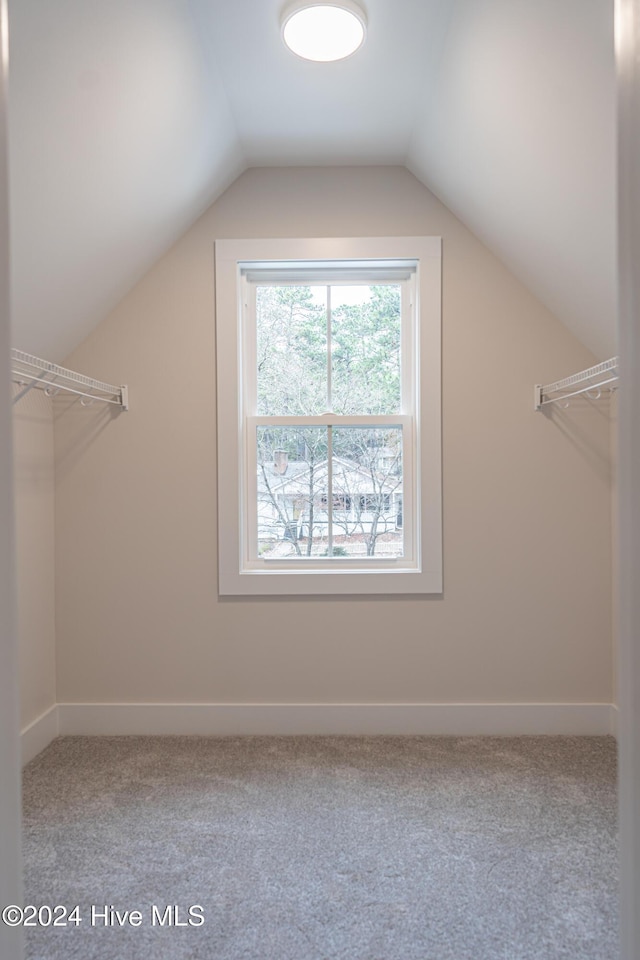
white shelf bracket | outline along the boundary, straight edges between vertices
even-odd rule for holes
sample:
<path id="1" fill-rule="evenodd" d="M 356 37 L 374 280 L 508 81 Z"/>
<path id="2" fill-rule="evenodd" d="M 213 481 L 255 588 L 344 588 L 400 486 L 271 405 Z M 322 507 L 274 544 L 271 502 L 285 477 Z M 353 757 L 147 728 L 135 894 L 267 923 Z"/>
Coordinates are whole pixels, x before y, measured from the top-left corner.
<path id="1" fill-rule="evenodd" d="M 534 387 L 534 410 L 538 411 L 541 407 L 542 399 L 542 385 L 537 383 Z"/>

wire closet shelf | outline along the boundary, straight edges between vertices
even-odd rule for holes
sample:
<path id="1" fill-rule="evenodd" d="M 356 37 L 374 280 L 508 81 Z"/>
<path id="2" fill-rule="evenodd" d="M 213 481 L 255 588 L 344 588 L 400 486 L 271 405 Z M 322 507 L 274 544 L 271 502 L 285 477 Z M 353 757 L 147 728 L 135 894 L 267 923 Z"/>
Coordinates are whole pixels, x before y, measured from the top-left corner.
<path id="1" fill-rule="evenodd" d="M 33 388 L 43 390 L 47 396 L 53 397 L 61 391 L 79 396 L 81 404 L 87 406 L 96 401 L 116 405 L 128 411 L 128 389 L 126 385 L 117 386 L 91 378 L 48 361 L 13 348 L 11 354 L 12 365 L 11 370 L 13 383 L 17 384 L 23 388 L 13 398 L 14 405 Z"/>
<path id="2" fill-rule="evenodd" d="M 610 392 L 616 389 L 616 385 L 619 380 L 619 362 L 618 357 L 613 357 L 573 375 L 546 385 L 536 384 L 534 388 L 534 409 L 537 411 L 549 404 L 565 401 L 566 405 L 571 398 L 585 394 L 591 399 L 595 400 L 601 398 L 604 387 Z"/>

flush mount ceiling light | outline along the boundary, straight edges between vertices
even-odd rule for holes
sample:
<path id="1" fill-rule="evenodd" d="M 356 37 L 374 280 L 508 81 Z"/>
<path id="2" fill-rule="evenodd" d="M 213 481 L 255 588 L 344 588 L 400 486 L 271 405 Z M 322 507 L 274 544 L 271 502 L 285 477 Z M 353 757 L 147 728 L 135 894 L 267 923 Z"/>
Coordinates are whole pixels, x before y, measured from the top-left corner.
<path id="1" fill-rule="evenodd" d="M 340 0 L 336 2 L 312 3 L 307 0 L 296 0 L 286 6 L 281 19 L 283 41 L 294 54 L 304 59 L 322 62 L 327 62 L 345 59 L 357 51 L 364 42 L 366 27 L 366 16 L 361 7 L 352 0 Z"/>

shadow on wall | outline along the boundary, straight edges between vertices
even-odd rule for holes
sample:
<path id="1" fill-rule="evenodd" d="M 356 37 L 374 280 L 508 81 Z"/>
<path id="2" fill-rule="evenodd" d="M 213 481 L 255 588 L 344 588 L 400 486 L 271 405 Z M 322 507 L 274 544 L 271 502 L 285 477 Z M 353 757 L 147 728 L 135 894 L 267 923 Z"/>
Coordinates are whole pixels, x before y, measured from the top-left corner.
<path id="1" fill-rule="evenodd" d="M 602 434 L 593 430 L 593 419 L 594 413 L 608 422 L 611 418 L 611 399 L 603 397 L 598 400 L 582 397 L 564 407 L 559 403 L 551 404 L 540 413 L 558 428 L 563 435 L 574 447 L 590 468 L 605 482 L 610 483 L 612 479 L 611 453 L 609 443 L 602 442 Z"/>
<path id="2" fill-rule="evenodd" d="M 64 478 L 83 456 L 88 449 L 110 424 L 125 412 L 119 407 L 110 404 L 98 403 L 83 406 L 78 398 L 62 396 L 54 400 L 54 421 L 56 427 L 64 425 L 66 429 L 57 433 L 58 441 L 56 449 L 56 475 L 58 479 Z"/>

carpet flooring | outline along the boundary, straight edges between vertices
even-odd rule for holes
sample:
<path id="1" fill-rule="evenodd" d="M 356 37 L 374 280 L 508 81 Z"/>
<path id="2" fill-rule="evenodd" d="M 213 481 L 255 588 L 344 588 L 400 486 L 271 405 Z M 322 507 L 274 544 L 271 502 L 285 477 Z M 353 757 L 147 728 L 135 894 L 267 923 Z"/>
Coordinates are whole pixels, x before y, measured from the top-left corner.
<path id="1" fill-rule="evenodd" d="M 248 737 L 242 738 L 160 737 L 59 738 L 24 769 L 25 904 L 78 907 L 80 923 L 27 929 L 27 960 L 564 960 L 615 960 L 618 954 L 617 921 L 616 744 L 610 737 L 445 738 L 441 737 Z"/>

